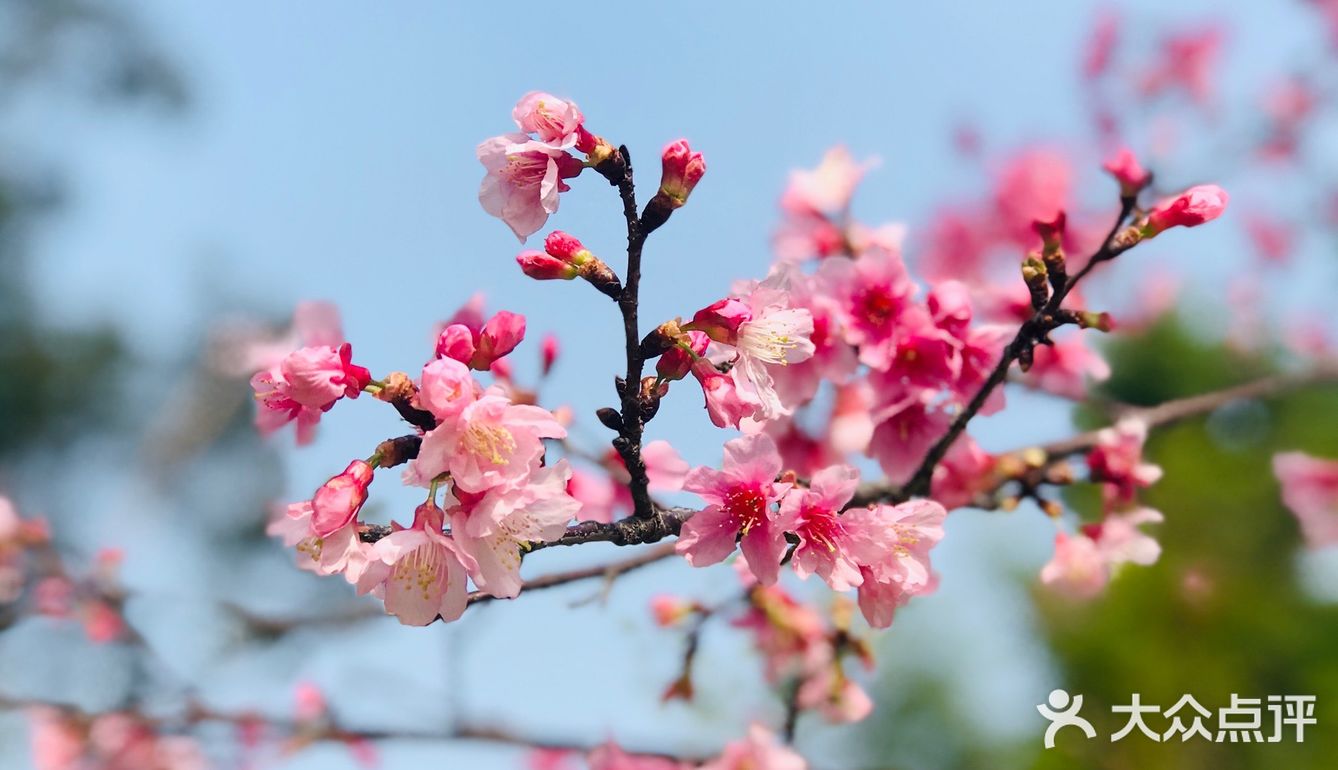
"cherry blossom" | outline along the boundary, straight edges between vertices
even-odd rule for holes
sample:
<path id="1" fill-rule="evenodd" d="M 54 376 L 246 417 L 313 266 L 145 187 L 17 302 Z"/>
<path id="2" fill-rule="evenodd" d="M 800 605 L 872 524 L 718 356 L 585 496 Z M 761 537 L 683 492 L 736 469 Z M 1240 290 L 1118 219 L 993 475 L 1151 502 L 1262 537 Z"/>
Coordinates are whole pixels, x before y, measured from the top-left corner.
<path id="1" fill-rule="evenodd" d="M 583 169 L 582 163 L 563 149 L 555 148 L 544 142 L 530 139 L 527 134 L 507 134 L 487 139 L 478 145 L 477 156 L 486 171 L 479 193 L 479 200 L 486 212 L 504 221 L 522 243 L 543 226 L 549 215 L 558 211 L 559 193 L 570 189 L 564 180 L 577 176 Z"/>
<path id="2" fill-rule="evenodd" d="M 314 535 L 325 537 L 349 524 L 355 518 L 368 496 L 368 488 L 374 477 L 374 467 L 361 459 L 351 462 L 343 472 L 331 478 L 316 491 L 311 502 L 312 509 L 311 526 Z"/>
<path id="3" fill-rule="evenodd" d="M 1324 459 L 1300 452 L 1287 452 L 1274 455 L 1273 470 L 1282 488 L 1282 499 L 1298 520 L 1307 543 L 1311 548 L 1321 548 L 1338 544 L 1338 460 Z"/>
<path id="4" fill-rule="evenodd" d="M 785 543 L 774 505 L 789 488 L 789 484 L 774 482 L 782 464 L 774 441 L 766 435 L 751 435 L 729 441 L 724 445 L 724 463 L 721 471 L 699 466 L 688 473 L 682 488 L 703 498 L 709 505 L 685 522 L 676 549 L 696 568 L 720 562 L 733 552 L 737 538 L 755 575 L 764 584 L 775 583 Z"/>
<path id="5" fill-rule="evenodd" d="M 521 97 L 513 110 L 512 116 L 521 131 L 537 135 L 538 139 L 555 147 L 565 149 L 576 144 L 579 130 L 584 120 L 582 113 L 575 103 L 541 91 L 532 91 Z"/>
<path id="6" fill-rule="evenodd" d="M 800 540 L 792 561 L 795 572 L 802 578 L 815 573 L 837 591 L 849 590 L 863 582 L 859 566 L 872 563 L 880 557 L 883 545 L 879 537 L 883 529 L 877 525 L 873 530 L 865 530 L 861 526 L 873 523 L 866 517 L 846 517 L 841 515 L 843 509 L 853 496 L 859 481 L 859 473 L 851 466 L 835 465 L 814 474 L 807 489 L 795 487 L 787 493 L 780 505 L 780 525 L 783 530 L 795 532 Z"/>
<path id="7" fill-rule="evenodd" d="M 269 434 L 290 422 L 297 422 L 297 441 L 299 445 L 310 443 L 314 436 L 314 429 L 322 414 L 330 409 L 341 398 L 356 398 L 371 381 L 369 370 L 351 363 L 351 345 L 344 343 L 339 346 L 316 346 L 302 348 L 287 355 L 276 365 L 255 375 L 251 381 L 258 407 L 255 424 L 262 434 Z"/>
<path id="8" fill-rule="evenodd" d="M 454 419 L 447 419 L 424 435 L 419 455 L 411 464 L 411 473 L 421 485 L 443 473 L 450 473 L 454 484 L 466 492 L 483 492 L 491 487 L 520 482 L 544 453 L 543 438 L 565 438 L 566 431 L 549 412 L 541 407 L 514 403 L 497 389 L 490 389 L 476 400 L 467 403 Z"/>
<path id="9" fill-rule="evenodd" d="M 1087 460 L 1092 479 L 1107 484 L 1111 499 L 1118 503 L 1127 503 L 1133 500 L 1137 489 L 1148 487 L 1160 479 L 1163 471 L 1157 466 L 1143 461 L 1142 452 L 1147 433 L 1146 424 L 1139 419 L 1126 419 L 1099 432 L 1097 445 L 1089 452 Z"/>
<path id="10" fill-rule="evenodd" d="M 895 609 L 913 596 L 931 592 L 937 587 L 937 579 L 932 570 L 929 552 L 944 536 L 943 523 L 946 512 L 942 505 L 932 501 L 920 499 L 896 505 L 881 504 L 868 508 L 848 511 L 844 516 L 852 519 L 846 526 L 872 532 L 881 530 L 884 546 L 883 555 L 876 562 L 861 566 L 862 578 L 858 591 L 859 608 L 870 625 L 881 628 L 890 625 Z"/>
<path id="11" fill-rule="evenodd" d="M 369 565 L 358 581 L 359 593 L 373 592 L 384 600 L 386 611 L 405 625 L 423 626 L 433 622 L 438 617 L 447 622 L 457 619 L 465 611 L 467 569 L 478 569 L 473 559 L 462 551 L 449 536 L 442 534 L 445 512 L 433 503 L 429 502 L 418 507 L 411 527 L 396 531 L 376 542 L 368 555 Z"/>
<path id="12" fill-rule="evenodd" d="M 727 745 L 719 758 L 700 766 L 700 770 L 806 770 L 807 764 L 801 756 L 779 742 L 774 735 L 759 725 L 752 725 L 747 738 Z"/>
<path id="13" fill-rule="evenodd" d="M 1157 203 L 1147 215 L 1142 226 L 1142 231 L 1145 237 L 1151 237 L 1167 229 L 1178 226 L 1193 227 L 1214 220 L 1222 214 L 1228 204 L 1229 196 L 1225 190 L 1215 185 L 1198 185 L 1173 198 L 1166 199 Z"/>

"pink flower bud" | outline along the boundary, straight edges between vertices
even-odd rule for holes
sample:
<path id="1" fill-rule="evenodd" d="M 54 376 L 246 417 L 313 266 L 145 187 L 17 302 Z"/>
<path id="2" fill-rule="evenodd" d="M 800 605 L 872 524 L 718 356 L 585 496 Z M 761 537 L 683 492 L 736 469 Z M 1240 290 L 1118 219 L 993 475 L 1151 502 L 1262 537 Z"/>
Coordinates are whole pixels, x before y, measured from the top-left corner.
<path id="1" fill-rule="evenodd" d="M 466 364 L 474 357 L 476 349 L 474 335 L 467 326 L 460 324 L 451 324 L 442 329 L 437 341 L 435 353 L 437 358 L 449 358 Z"/>
<path id="2" fill-rule="evenodd" d="M 662 179 L 660 189 L 671 201 L 675 208 L 685 204 L 691 192 L 704 175 L 706 167 L 702 153 L 693 151 L 686 140 L 681 139 L 667 145 L 662 154 Z"/>
<path id="3" fill-rule="evenodd" d="M 1151 180 L 1151 174 L 1142 168 L 1132 151 L 1127 148 L 1123 148 L 1103 164 L 1103 168 L 1119 182 L 1122 196 L 1128 198 L 1136 196 Z"/>
<path id="4" fill-rule="evenodd" d="M 555 279 L 568 280 L 575 279 L 578 275 L 578 268 L 568 262 L 536 250 L 527 250 L 518 255 L 517 261 L 526 276 L 539 280 L 551 280 Z"/>
<path id="5" fill-rule="evenodd" d="M 650 600 L 650 607 L 656 623 L 662 627 L 671 626 L 688 617 L 694 610 L 694 606 L 691 602 L 675 596 L 667 595 L 657 595 Z"/>
<path id="6" fill-rule="evenodd" d="M 737 335 L 739 326 L 753 317 L 747 304 L 735 298 L 726 298 L 698 311 L 689 326 L 694 329 L 704 332 L 714 341 L 732 345 L 737 342 Z"/>
<path id="7" fill-rule="evenodd" d="M 1178 226 L 1193 227 L 1214 220 L 1222 214 L 1228 203 L 1229 197 L 1226 191 L 1215 185 L 1200 185 L 1190 188 L 1175 198 L 1164 200 L 1157 204 L 1147 216 L 1142 228 L 1145 237 L 1151 237 L 1169 228 Z"/>
<path id="8" fill-rule="evenodd" d="M 545 250 L 549 255 L 565 262 L 580 265 L 591 257 L 591 252 L 575 237 L 563 231 L 557 230 L 549 234 L 545 240 Z"/>
<path id="9" fill-rule="evenodd" d="M 524 338 L 526 323 L 525 316 L 507 311 L 500 311 L 485 323 L 477 341 L 477 349 L 470 363 L 471 368 L 481 371 L 489 369 L 495 361 L 510 353 Z"/>
<path id="10" fill-rule="evenodd" d="M 1060 209 L 1053 218 L 1047 221 L 1038 219 L 1033 221 L 1033 229 L 1042 239 L 1046 250 L 1052 250 L 1060 247 L 1066 229 L 1066 213 Z"/>
<path id="11" fill-rule="evenodd" d="M 666 380 L 674 381 L 681 380 L 689 374 L 697 358 L 704 354 L 709 343 L 709 338 L 704 332 L 696 331 L 690 331 L 686 333 L 689 339 L 689 346 L 695 357 L 687 351 L 680 347 L 673 347 L 662 354 L 657 361 L 656 371 L 658 376 Z"/>
<path id="12" fill-rule="evenodd" d="M 313 533 L 319 537 L 326 537 L 351 522 L 367 499 L 369 486 L 373 479 L 374 467 L 362 460 L 353 460 L 344 471 L 328 480 L 313 496 L 311 524 Z"/>
<path id="13" fill-rule="evenodd" d="M 559 355 L 559 345 L 558 338 L 554 334 L 550 332 L 543 339 L 541 345 L 541 372 L 545 377 L 551 371 Z"/>

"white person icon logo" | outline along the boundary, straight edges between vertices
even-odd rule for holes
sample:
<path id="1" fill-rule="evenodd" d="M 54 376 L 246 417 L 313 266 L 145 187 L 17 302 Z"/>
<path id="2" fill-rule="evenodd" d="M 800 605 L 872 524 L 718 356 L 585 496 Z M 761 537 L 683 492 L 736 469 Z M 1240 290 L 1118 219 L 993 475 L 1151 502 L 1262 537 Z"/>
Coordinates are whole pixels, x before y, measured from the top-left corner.
<path id="1" fill-rule="evenodd" d="M 1051 723 L 1047 728 L 1044 735 L 1044 745 L 1046 749 L 1054 748 L 1054 739 L 1059 730 L 1064 727 L 1071 726 L 1079 728 L 1088 739 L 1095 737 L 1096 731 L 1089 721 L 1078 715 L 1083 703 L 1083 695 L 1071 696 L 1065 689 L 1054 689 L 1047 697 L 1048 707 L 1044 704 L 1037 705 L 1038 712 Z"/>

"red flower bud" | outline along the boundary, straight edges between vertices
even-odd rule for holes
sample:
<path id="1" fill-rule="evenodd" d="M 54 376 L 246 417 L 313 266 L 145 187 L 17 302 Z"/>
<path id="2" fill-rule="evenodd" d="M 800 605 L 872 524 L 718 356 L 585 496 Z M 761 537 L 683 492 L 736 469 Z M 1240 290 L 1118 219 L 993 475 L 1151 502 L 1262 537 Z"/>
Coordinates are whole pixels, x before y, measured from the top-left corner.
<path id="1" fill-rule="evenodd" d="M 540 251 L 534 250 L 527 250 L 518 255 L 517 261 L 526 276 L 539 280 L 551 280 L 556 279 L 571 280 L 577 277 L 578 269 L 575 265 Z"/>
<path id="2" fill-rule="evenodd" d="M 693 151 L 686 140 L 680 139 L 666 146 L 662 154 L 662 177 L 660 189 L 670 200 L 672 206 L 676 208 L 685 204 L 691 192 L 704 175 L 706 168 L 702 153 Z"/>
<path id="3" fill-rule="evenodd" d="M 1120 184 L 1122 197 L 1131 198 L 1137 196 L 1151 181 L 1151 174 L 1143 169 L 1130 149 L 1123 148 L 1103 164 L 1103 168 L 1115 178 Z"/>
<path id="4" fill-rule="evenodd" d="M 374 467 L 362 460 L 353 460 L 344 471 L 328 480 L 313 496 L 311 524 L 314 535 L 325 537 L 342 528 L 354 519 L 367 498 L 369 486 L 373 479 Z"/>
<path id="5" fill-rule="evenodd" d="M 1151 237 L 1169 228 L 1178 226 L 1193 227 L 1213 220 L 1220 216 L 1226 208 L 1229 198 L 1225 190 L 1215 185 L 1201 185 L 1193 187 L 1174 198 L 1165 200 L 1157 204 L 1147 216 L 1141 228 L 1145 237 Z"/>

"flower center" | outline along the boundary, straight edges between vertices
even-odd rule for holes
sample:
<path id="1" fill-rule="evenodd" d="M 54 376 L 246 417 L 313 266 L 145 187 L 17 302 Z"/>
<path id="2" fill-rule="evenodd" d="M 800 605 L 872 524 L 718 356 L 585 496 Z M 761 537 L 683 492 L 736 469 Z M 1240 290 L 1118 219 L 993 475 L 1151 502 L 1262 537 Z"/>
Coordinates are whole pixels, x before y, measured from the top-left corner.
<path id="1" fill-rule="evenodd" d="M 755 487 L 735 487 L 724 496 L 724 509 L 739 526 L 741 533 L 747 535 L 751 528 L 765 521 L 766 516 L 767 500 L 761 490 Z"/>
<path id="2" fill-rule="evenodd" d="M 753 356 L 765 362 L 786 365 L 788 352 L 797 346 L 798 342 L 788 333 L 789 329 L 768 325 L 763 322 L 744 322 L 739 329 L 739 346 Z"/>
<path id="3" fill-rule="evenodd" d="M 480 457 L 485 458 L 494 465 L 504 465 L 516 447 L 515 439 L 505 427 L 498 425 L 489 425 L 473 421 L 464 433 L 463 442 L 470 452 Z"/>
<path id="4" fill-rule="evenodd" d="M 400 582 L 405 590 L 418 590 L 425 601 L 431 600 L 433 594 L 442 590 L 446 581 L 446 571 L 440 549 L 428 544 L 423 544 L 396 562 L 390 579 Z"/>
<path id="5" fill-rule="evenodd" d="M 856 296 L 856 315 L 873 328 L 883 328 L 893 318 L 900 304 L 897 298 L 892 295 L 888 287 L 884 285 L 867 287 Z"/>

